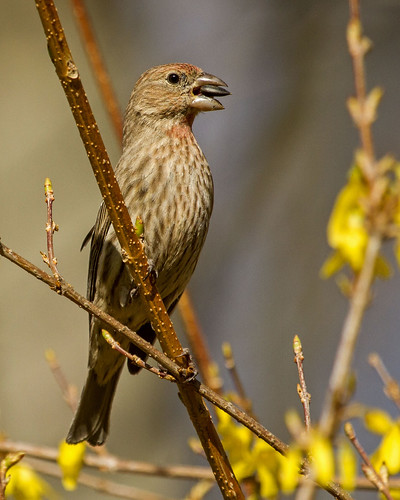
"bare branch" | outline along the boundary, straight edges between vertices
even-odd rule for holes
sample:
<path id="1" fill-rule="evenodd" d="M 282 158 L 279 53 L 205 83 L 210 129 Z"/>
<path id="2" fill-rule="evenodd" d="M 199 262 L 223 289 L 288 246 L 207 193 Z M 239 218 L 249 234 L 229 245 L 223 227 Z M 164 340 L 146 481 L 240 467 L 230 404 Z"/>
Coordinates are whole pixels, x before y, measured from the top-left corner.
<path id="1" fill-rule="evenodd" d="M 352 59 L 356 93 L 355 98 L 357 113 L 351 113 L 359 132 L 362 150 L 360 167 L 366 181 L 370 184 L 369 199 L 371 212 L 370 217 L 369 237 L 362 268 L 355 278 L 354 290 L 351 298 L 348 312 L 342 330 L 339 344 L 329 382 L 329 386 L 320 421 L 321 431 L 328 436 L 332 436 L 338 426 L 340 413 L 345 402 L 348 381 L 355 348 L 364 314 L 369 302 L 371 286 L 374 278 L 375 264 L 381 247 L 383 236 L 382 229 L 378 222 L 379 218 L 372 212 L 377 211 L 383 194 L 379 166 L 375 159 L 371 128 L 375 115 L 367 104 L 364 62 L 364 57 L 369 48 L 369 41 L 361 35 L 361 23 L 359 15 L 359 0 L 349 0 L 350 10 L 350 20 L 348 25 L 347 36 L 350 54 Z"/>
<path id="2" fill-rule="evenodd" d="M 370 116 L 366 113 L 367 109 L 366 102 L 367 98 L 366 89 L 366 75 L 364 61 L 364 57 L 371 47 L 371 43 L 367 38 L 362 36 L 362 28 L 361 24 L 359 0 L 349 0 L 350 14 L 350 19 L 347 32 L 347 38 L 349 50 L 352 59 L 354 79 L 356 94 L 357 99 L 360 105 L 360 116 L 356 123 L 359 130 L 361 143 L 366 156 L 366 161 L 364 167 L 364 173 L 367 179 L 371 181 L 375 178 L 377 173 L 375 163 L 375 159 Z"/>
<path id="3" fill-rule="evenodd" d="M 45 353 L 46 360 L 55 379 L 57 383 L 61 390 L 64 399 L 73 412 L 76 410 L 78 401 L 77 400 L 77 393 L 76 388 L 70 385 L 61 369 L 54 351 L 48 348 Z"/>
<path id="4" fill-rule="evenodd" d="M 379 355 L 376 353 L 370 353 L 368 360 L 370 365 L 374 367 L 381 379 L 384 385 L 384 391 L 387 397 L 393 401 L 397 406 L 400 410 L 400 386 L 398 382 L 393 378 L 392 378 Z"/>
<path id="5" fill-rule="evenodd" d="M 102 334 L 103 337 L 110 346 L 135 364 L 141 368 L 155 374 L 159 377 L 173 382 L 176 382 L 175 378 L 174 378 L 166 372 L 158 369 L 152 366 L 145 362 L 138 356 L 130 353 L 125 350 L 121 346 L 112 336 L 109 332 L 103 329 Z"/>
<path id="6" fill-rule="evenodd" d="M 223 354 L 225 359 L 225 366 L 229 373 L 233 381 L 238 398 L 238 401 L 234 400 L 250 415 L 252 415 L 252 404 L 251 400 L 247 396 L 245 390 L 240 378 L 237 370 L 236 365 L 231 346 L 229 343 L 225 342 L 222 347 Z"/>
<path id="7" fill-rule="evenodd" d="M 390 493 L 388 486 L 379 473 L 375 469 L 367 454 L 359 441 L 356 436 L 353 426 L 348 422 L 344 426 L 345 433 L 359 454 L 364 463 L 362 469 L 365 475 L 378 490 L 389 500 L 394 500 Z"/>
<path id="8" fill-rule="evenodd" d="M 197 480 L 206 479 L 213 479 L 213 474 L 209 467 L 178 465 L 159 466 L 151 463 L 127 460 L 122 459 L 114 455 L 100 456 L 90 453 L 86 453 L 83 461 L 85 466 L 96 469 L 116 472 L 173 478 L 180 479 L 193 479 Z M 5 440 L 0 442 L 0 452 L 11 453 L 15 453 L 22 450 L 26 456 L 48 461 L 56 461 L 59 454 L 59 449 L 45 446 L 36 446 L 28 443 Z"/>
<path id="9" fill-rule="evenodd" d="M 82 0 L 71 0 L 76 21 L 78 26 L 85 50 L 89 59 L 95 77 L 108 113 L 112 122 L 113 126 L 120 143 L 122 142 L 122 135 L 123 125 L 122 114 L 119 107 L 111 81 L 111 79 L 107 70 L 97 41 L 90 20 L 85 4 Z"/>
<path id="10" fill-rule="evenodd" d="M 304 414 L 304 418 L 306 430 L 309 431 L 311 427 L 310 401 L 311 397 L 307 390 L 303 368 L 303 362 L 304 358 L 301 345 L 300 338 L 296 335 L 293 342 L 293 346 L 295 357 L 295 362 L 297 366 L 299 378 L 300 382 L 297 387 L 297 391 L 301 402 L 303 406 Z"/>
<path id="11" fill-rule="evenodd" d="M 56 279 L 59 279 L 60 276 L 58 272 L 57 265 L 57 260 L 55 257 L 54 251 L 53 236 L 55 231 L 58 231 L 58 226 L 54 223 L 52 213 L 52 205 L 55 199 L 52 184 L 49 178 L 46 178 L 44 183 L 45 193 L 45 199 L 47 206 L 47 214 L 46 233 L 47 235 L 46 239 L 47 243 L 47 254 L 41 253 L 44 262 L 48 265 Z"/>
<path id="12" fill-rule="evenodd" d="M 205 384 L 216 392 L 221 394 L 222 382 L 218 375 L 218 371 L 217 367 L 213 361 L 205 338 L 200 326 L 188 291 L 186 289 L 178 303 L 178 308 L 185 327 L 186 333 L 190 348 L 197 365 L 201 377 Z"/>

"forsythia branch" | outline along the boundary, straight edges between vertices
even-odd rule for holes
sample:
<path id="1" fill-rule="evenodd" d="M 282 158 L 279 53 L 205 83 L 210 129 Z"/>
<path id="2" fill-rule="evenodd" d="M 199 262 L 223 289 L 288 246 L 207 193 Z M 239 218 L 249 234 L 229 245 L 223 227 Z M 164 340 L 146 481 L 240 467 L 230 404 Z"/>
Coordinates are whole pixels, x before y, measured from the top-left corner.
<path id="1" fill-rule="evenodd" d="M 382 230 L 378 224 L 379 217 L 375 213 L 370 216 L 371 222 L 368 231 L 369 235 L 362 268 L 355 277 L 355 285 L 351 298 L 348 312 L 342 329 L 341 336 L 329 382 L 329 386 L 320 421 L 321 431 L 327 436 L 333 436 L 338 426 L 339 415 L 344 403 L 344 396 L 347 391 L 347 385 L 356 343 L 360 330 L 363 317 L 370 298 L 370 290 L 374 277 L 375 264 L 379 254 L 383 238 Z M 362 37 L 359 13 L 359 0 L 349 0 L 350 16 L 347 32 L 349 51 L 352 58 L 356 93 L 355 99 L 362 117 L 354 121 L 359 131 L 362 151 L 360 168 L 366 180 L 369 184 L 369 200 L 371 204 L 371 211 L 379 212 L 379 203 L 383 194 L 381 190 L 382 180 L 382 174 L 374 155 L 371 126 L 375 118 L 374 113 L 367 112 L 367 104 L 364 62 L 364 57 L 369 47 L 367 39 Z M 377 192 L 381 193 L 379 197 L 375 196 Z"/>
<path id="2" fill-rule="evenodd" d="M 85 466 L 96 469 L 107 470 L 117 472 L 148 475 L 153 476 L 159 476 L 184 479 L 213 479 L 212 473 L 208 467 L 171 465 L 165 466 L 160 466 L 145 462 L 134 461 L 122 459 L 113 455 L 101 456 L 89 453 L 84 456 L 83 462 Z M 8 440 L 0 441 L 0 453 L 15 453 L 22 450 L 26 456 L 48 461 L 56 461 L 58 457 L 59 449 L 45 446 L 37 446 L 23 442 L 16 442 Z"/>
<path id="3" fill-rule="evenodd" d="M 82 0 L 71 0 L 75 17 L 87 55 L 91 64 L 100 91 L 109 116 L 112 122 L 114 130 L 116 133 L 120 143 L 122 142 L 123 123 L 122 114 L 118 105 L 112 85 L 110 77 L 108 73 L 94 33 L 87 12 L 86 8 Z"/>

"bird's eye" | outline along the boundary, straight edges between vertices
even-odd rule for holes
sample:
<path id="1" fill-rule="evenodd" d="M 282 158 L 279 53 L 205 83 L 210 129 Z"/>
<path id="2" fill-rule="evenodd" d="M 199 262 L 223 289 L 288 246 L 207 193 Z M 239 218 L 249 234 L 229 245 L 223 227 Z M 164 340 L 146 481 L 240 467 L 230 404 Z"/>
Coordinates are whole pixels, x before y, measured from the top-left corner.
<path id="1" fill-rule="evenodd" d="M 170 84 L 175 85 L 179 83 L 180 81 L 180 76 L 176 73 L 171 73 L 167 76 L 167 80 Z"/>

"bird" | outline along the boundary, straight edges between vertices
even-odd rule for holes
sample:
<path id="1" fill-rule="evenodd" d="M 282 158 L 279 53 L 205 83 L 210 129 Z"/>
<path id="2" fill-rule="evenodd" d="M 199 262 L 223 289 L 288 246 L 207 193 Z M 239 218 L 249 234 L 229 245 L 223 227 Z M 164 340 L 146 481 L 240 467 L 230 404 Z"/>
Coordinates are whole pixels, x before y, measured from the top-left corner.
<path id="1" fill-rule="evenodd" d="M 195 116 L 201 112 L 225 109 L 216 98 L 230 94 L 224 81 L 192 64 L 174 63 L 152 67 L 142 74 L 134 86 L 124 117 L 122 155 L 114 171 L 132 221 L 139 217 L 143 220 L 143 246 L 158 290 L 169 314 L 173 311 L 189 281 L 195 268 L 206 237 L 213 206 L 213 180 L 208 163 L 193 134 L 192 127 Z M 121 257 L 121 249 L 103 201 L 100 207 L 95 223 L 83 243 L 82 248 L 90 241 L 90 251 L 87 290 L 88 299 L 149 342 L 154 344 L 156 337 L 142 304 L 140 295 Z M 90 340 L 87 378 L 66 439 L 67 443 L 74 444 L 85 441 L 94 446 L 103 445 L 109 432 L 111 407 L 125 358 L 107 344 L 102 335 L 102 329 L 109 330 L 97 317 L 89 315 Z M 110 331 L 122 348 L 146 361 L 147 355 L 118 332 Z M 139 373 L 140 368 L 128 359 L 128 368 L 131 374 Z"/>

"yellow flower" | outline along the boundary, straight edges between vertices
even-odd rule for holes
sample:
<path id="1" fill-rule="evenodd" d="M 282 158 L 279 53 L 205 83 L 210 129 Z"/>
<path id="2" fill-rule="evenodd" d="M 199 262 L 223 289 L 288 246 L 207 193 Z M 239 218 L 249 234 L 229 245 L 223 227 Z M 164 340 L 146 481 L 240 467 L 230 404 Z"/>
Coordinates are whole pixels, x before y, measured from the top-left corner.
<path id="1" fill-rule="evenodd" d="M 400 423 L 396 421 L 384 436 L 377 450 L 373 454 L 371 458 L 371 462 L 378 471 L 383 464 L 385 464 L 390 475 L 394 475 L 400 472 Z"/>
<path id="2" fill-rule="evenodd" d="M 364 423 L 366 427 L 369 431 L 379 435 L 383 435 L 389 431 L 393 425 L 393 422 L 391 418 L 387 413 L 382 410 L 378 409 L 371 409 L 366 412 L 364 416 Z"/>
<path id="3" fill-rule="evenodd" d="M 5 492 L 7 498 L 12 496 L 16 500 L 41 500 L 45 498 L 55 498 L 55 495 L 48 484 L 30 467 L 24 464 L 25 465 L 16 465 L 11 468 L 8 476 L 10 479 Z"/>
<path id="4" fill-rule="evenodd" d="M 335 460 L 332 446 L 329 440 L 316 431 L 312 431 L 311 441 L 308 447 L 308 450 L 311 461 L 311 465 L 315 479 L 323 484 L 325 484 L 332 480 L 333 480 L 335 472 Z"/>
<path id="5" fill-rule="evenodd" d="M 75 445 L 70 445 L 64 441 L 61 441 L 59 448 L 59 453 L 57 461 L 62 471 L 62 484 L 66 490 L 71 491 L 76 488 L 80 471 L 83 465 L 83 461 L 86 448 L 85 443 L 79 443 Z"/>
<path id="6" fill-rule="evenodd" d="M 374 409 L 366 412 L 364 416 L 364 423 L 368 430 L 375 433 L 383 436 L 380 444 L 371 457 L 371 461 L 375 469 L 379 471 L 384 464 L 389 474 L 393 475 L 400 472 L 400 420 L 394 420 L 385 412 L 379 409 Z"/>
<path id="7" fill-rule="evenodd" d="M 270 470 L 267 464 L 260 463 L 258 467 L 257 466 L 258 477 L 260 484 L 260 493 L 262 498 L 275 498 L 277 495 L 279 490 L 275 474 Z"/>
<path id="8" fill-rule="evenodd" d="M 278 476 L 281 489 L 284 494 L 289 494 L 293 492 L 298 485 L 300 468 L 303 458 L 302 452 L 298 446 L 292 445 L 289 450 L 286 456 L 279 455 L 278 458 L 280 466 L 278 472 Z"/>
<path id="9" fill-rule="evenodd" d="M 338 447 L 337 458 L 338 470 L 339 482 L 343 488 L 349 491 L 353 491 L 355 487 L 356 483 L 357 473 L 357 462 L 356 455 L 353 448 L 348 440 L 342 439 L 339 443 Z"/>
<path id="10" fill-rule="evenodd" d="M 253 435 L 250 430 L 245 427 L 236 424 L 234 420 L 227 414 L 221 410 L 217 410 L 218 418 L 219 419 L 217 428 L 235 474 L 239 481 L 254 474 L 254 467 L 250 451 L 253 440 Z"/>
<path id="11" fill-rule="evenodd" d="M 260 439 L 257 439 L 252 450 L 252 455 L 255 469 L 260 485 L 260 490 L 262 498 L 272 498 L 276 496 L 279 490 L 278 479 L 279 458 L 280 456 L 273 448 L 264 441 Z"/>
<path id="12" fill-rule="evenodd" d="M 365 228 L 365 211 L 362 205 L 362 200 L 367 194 L 367 188 L 362 179 L 358 168 L 354 167 L 350 172 L 348 182 L 342 189 L 338 195 L 328 224 L 327 234 L 329 244 L 335 251 L 333 254 L 324 264 L 321 272 L 324 277 L 328 277 L 335 273 L 347 262 L 355 271 L 361 270 L 364 258 L 366 246 L 368 241 L 368 234 Z"/>
<path id="13" fill-rule="evenodd" d="M 253 476 L 260 482 L 260 490 L 262 498 L 272 498 L 276 496 L 279 490 L 279 487 L 277 479 L 279 463 L 278 458 L 278 453 L 266 443 L 260 439 L 256 439 L 249 429 L 240 425 L 236 424 L 232 418 L 224 412 L 217 410 L 219 419 L 218 429 L 223 445 L 226 451 L 235 474 L 239 481 Z"/>

